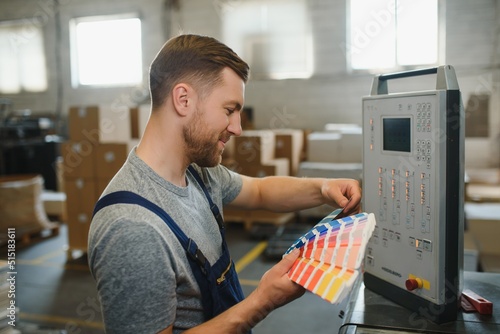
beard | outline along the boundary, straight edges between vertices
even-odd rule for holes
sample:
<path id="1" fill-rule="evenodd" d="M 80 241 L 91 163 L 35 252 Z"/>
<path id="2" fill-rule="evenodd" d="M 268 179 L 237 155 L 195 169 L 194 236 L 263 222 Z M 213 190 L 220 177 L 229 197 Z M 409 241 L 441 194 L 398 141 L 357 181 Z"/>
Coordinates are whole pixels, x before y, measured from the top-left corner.
<path id="1" fill-rule="evenodd" d="M 191 124 L 183 128 L 183 135 L 186 148 L 186 155 L 190 162 L 194 162 L 201 167 L 213 167 L 221 163 L 223 149 L 219 149 L 219 139 L 224 138 L 224 135 L 219 133 L 215 134 L 208 129 L 209 127 L 202 120 L 201 112 L 197 110 L 194 118 Z M 227 134 L 226 137 L 230 137 Z"/>

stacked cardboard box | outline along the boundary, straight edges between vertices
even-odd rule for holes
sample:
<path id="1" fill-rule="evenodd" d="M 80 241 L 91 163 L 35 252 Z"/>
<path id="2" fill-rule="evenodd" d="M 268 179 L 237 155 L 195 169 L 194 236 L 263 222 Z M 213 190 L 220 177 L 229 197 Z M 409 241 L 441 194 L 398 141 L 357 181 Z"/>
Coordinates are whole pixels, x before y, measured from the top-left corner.
<path id="1" fill-rule="evenodd" d="M 466 201 L 477 202 L 493 202 L 500 203 L 500 168 L 475 168 L 466 166 L 465 173 L 466 173 L 465 192 L 465 197 Z"/>
<path id="2" fill-rule="evenodd" d="M 276 138 L 274 132 L 270 130 L 245 130 L 240 136 L 230 139 L 234 141 L 233 152 L 233 160 L 235 164 L 235 170 L 244 175 L 255 177 L 262 177 L 274 175 L 289 175 L 289 162 L 287 158 L 275 158 L 275 146 Z"/>
<path id="3" fill-rule="evenodd" d="M 240 136 L 232 138 L 226 147 L 225 152 L 223 156 L 225 165 L 241 174 L 256 177 L 274 176 L 272 175 L 283 176 L 294 175 L 298 169 L 303 150 L 303 131 L 295 129 L 277 129 L 273 130 L 245 130 Z M 281 225 L 290 221 L 295 217 L 295 213 L 275 213 L 262 210 L 252 211 L 247 211 L 225 208 L 224 213 L 226 221 L 243 222 L 247 230 L 250 230 L 254 224 L 268 224 Z"/>
<path id="4" fill-rule="evenodd" d="M 130 136 L 132 140 L 140 139 L 144 132 L 147 123 L 149 119 L 151 108 L 151 104 L 144 104 L 139 106 L 130 108 Z"/>
<path id="5" fill-rule="evenodd" d="M 112 110 L 108 108 L 92 106 L 90 107 L 70 107 L 68 118 L 69 134 L 69 140 L 62 145 L 61 154 L 63 161 L 61 165 L 66 195 L 66 209 L 68 229 L 69 249 L 87 250 L 87 237 L 94 205 L 102 192 L 116 172 L 120 169 L 127 157 L 131 130 L 129 111 Z"/>
<path id="6" fill-rule="evenodd" d="M 307 140 L 307 145 L 308 149 L 307 154 L 307 162 L 338 162 L 341 157 L 340 144 L 341 139 L 342 135 L 338 133 L 330 132 L 313 132 L 308 135 Z"/>
<path id="7" fill-rule="evenodd" d="M 327 124 L 324 131 L 314 132 L 309 134 L 307 139 L 308 143 L 308 152 L 307 161 L 312 162 L 350 163 L 360 163 L 362 159 L 362 128 L 354 124 Z"/>
<path id="8" fill-rule="evenodd" d="M 296 129 L 274 129 L 270 130 L 246 130 L 242 132 L 241 136 L 235 137 L 230 140 L 227 145 L 223 157 L 225 162 L 231 161 L 231 167 L 242 174 L 257 177 L 261 177 L 273 175 L 295 175 L 302 157 L 304 140 L 304 131 Z"/>
<path id="9" fill-rule="evenodd" d="M 273 131 L 275 135 L 275 158 L 286 158 L 289 162 L 289 171 L 290 175 L 297 175 L 299 165 L 302 159 L 302 155 L 304 150 L 304 131 L 296 129 L 275 129 L 271 131 Z"/>
<path id="10" fill-rule="evenodd" d="M 479 259 L 482 271 L 489 272 L 500 272 L 500 248 L 498 245 L 498 237 L 500 234 L 500 204 L 495 202 L 481 203 L 466 202 L 464 207 L 467 230 L 473 237 L 477 243 L 477 247 L 479 251 Z"/>

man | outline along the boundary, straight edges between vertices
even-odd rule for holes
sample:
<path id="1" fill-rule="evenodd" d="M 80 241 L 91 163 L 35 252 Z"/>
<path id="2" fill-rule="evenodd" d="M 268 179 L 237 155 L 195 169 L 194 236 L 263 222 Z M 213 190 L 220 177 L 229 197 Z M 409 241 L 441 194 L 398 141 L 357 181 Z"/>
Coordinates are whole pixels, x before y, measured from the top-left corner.
<path id="1" fill-rule="evenodd" d="M 240 115 L 244 101 L 244 90 L 248 75 L 248 65 L 230 49 L 213 38 L 191 35 L 182 35 L 167 41 L 150 67 L 151 115 L 140 143 L 130 154 L 125 164 L 109 184 L 96 208 L 89 235 L 89 265 L 96 281 L 107 333 L 245 333 L 275 309 L 301 296 L 305 290 L 288 279 L 287 272 L 299 254 L 292 252 L 264 274 L 258 286 L 248 297 L 244 298 L 224 238 L 224 229 L 219 210 L 225 205 L 246 209 L 264 209 L 287 212 L 318 206 L 325 203 L 344 207 L 348 213 L 358 212 L 361 195 L 358 182 L 353 180 L 281 177 L 253 178 L 237 174 L 220 165 L 223 150 L 230 137 L 241 134 Z"/>

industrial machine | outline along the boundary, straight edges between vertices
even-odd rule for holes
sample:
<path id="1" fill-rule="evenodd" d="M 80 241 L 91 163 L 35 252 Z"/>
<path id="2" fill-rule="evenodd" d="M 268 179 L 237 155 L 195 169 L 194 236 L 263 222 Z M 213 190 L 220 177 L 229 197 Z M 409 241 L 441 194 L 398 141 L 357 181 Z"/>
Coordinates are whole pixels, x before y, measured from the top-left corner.
<path id="1" fill-rule="evenodd" d="M 363 97 L 363 211 L 375 213 L 377 226 L 366 249 L 364 281 L 365 287 L 393 301 L 438 324 L 455 320 L 459 309 L 462 283 L 464 217 L 463 212 L 464 190 L 464 113 L 458 83 L 453 67 L 448 66 L 375 76 L 370 96 Z M 388 80 L 415 77 L 436 74 L 436 85 L 434 90 L 399 93 L 388 93 Z"/>
<path id="2" fill-rule="evenodd" d="M 35 115 L 29 110 L 22 110 L 10 111 L 11 102 L 7 99 L 0 99 L 0 175 L 29 174 L 40 174 L 44 180 L 44 189 L 57 191 L 56 159 L 59 155 L 60 145 L 63 139 L 55 134 L 55 118 L 51 115 Z"/>

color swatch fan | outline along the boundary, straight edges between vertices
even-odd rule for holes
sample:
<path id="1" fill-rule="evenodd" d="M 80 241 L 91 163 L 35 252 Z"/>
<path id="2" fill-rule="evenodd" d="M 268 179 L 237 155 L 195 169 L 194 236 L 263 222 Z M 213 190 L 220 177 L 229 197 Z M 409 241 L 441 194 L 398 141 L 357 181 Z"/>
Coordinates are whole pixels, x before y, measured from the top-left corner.
<path id="1" fill-rule="evenodd" d="M 359 274 L 359 269 L 363 260 L 367 243 L 375 227 L 375 218 L 373 214 L 362 213 L 338 219 L 334 218 L 342 211 L 339 209 L 334 211 L 323 219 L 289 248 L 285 254 L 287 254 L 296 248 L 300 248 L 300 255 L 293 265 L 288 274 L 291 280 L 297 283 L 331 303 L 340 303 L 350 291 Z"/>

